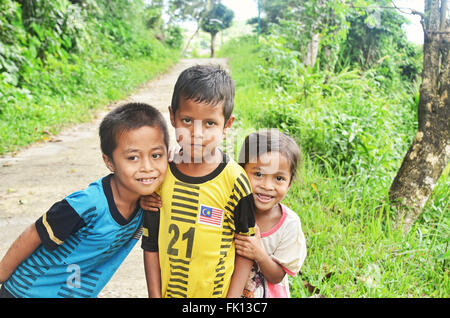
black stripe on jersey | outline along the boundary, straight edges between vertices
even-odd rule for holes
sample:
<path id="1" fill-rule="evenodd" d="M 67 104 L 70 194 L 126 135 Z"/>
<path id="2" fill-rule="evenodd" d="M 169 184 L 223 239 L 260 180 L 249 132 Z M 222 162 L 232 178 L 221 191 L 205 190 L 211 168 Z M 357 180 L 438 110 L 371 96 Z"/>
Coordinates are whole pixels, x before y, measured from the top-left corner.
<path id="1" fill-rule="evenodd" d="M 176 192 L 182 193 L 185 194 L 194 196 L 198 197 L 199 195 L 199 193 L 197 192 L 190 191 L 178 188 L 174 188 L 173 191 Z"/>
<path id="2" fill-rule="evenodd" d="M 175 199 L 176 199 L 189 202 L 191 203 L 198 204 L 199 202 L 198 200 L 191 198 L 181 196 L 177 195 L 173 195 L 172 198 Z"/>
<path id="3" fill-rule="evenodd" d="M 187 285 L 187 281 L 182 279 L 176 278 L 172 278 L 171 277 L 170 282 L 179 283 L 186 285 Z"/>
<path id="4" fill-rule="evenodd" d="M 186 274 L 182 272 L 176 272 L 171 270 L 171 276 L 179 276 L 184 278 L 188 278 L 188 274 Z"/>
<path id="5" fill-rule="evenodd" d="M 171 212 L 174 213 L 183 215 L 196 218 L 197 217 L 197 213 L 190 212 L 176 209 L 172 209 Z"/>
<path id="6" fill-rule="evenodd" d="M 187 295 L 184 293 L 177 291 L 170 290 L 170 291 L 168 290 L 167 292 L 169 296 L 174 297 L 174 295 L 178 295 L 182 297 L 187 298 Z"/>
<path id="7" fill-rule="evenodd" d="M 234 187 L 233 191 L 236 191 L 238 193 L 239 197 L 243 197 L 243 195 L 238 186 L 235 184 Z M 242 185 L 240 186 L 244 186 L 241 184 L 243 183 L 239 181 L 239 179 L 236 180 Z M 245 187 L 244 190 L 245 192 Z"/>
<path id="8" fill-rule="evenodd" d="M 251 193 L 252 192 L 252 188 L 247 177 L 243 174 L 241 173 L 237 180 L 240 184 L 244 190 L 246 194 L 247 195 Z M 242 184 L 242 180 L 244 180 L 244 181 L 247 186 L 247 188 Z"/>
<path id="9" fill-rule="evenodd" d="M 179 259 L 169 258 L 170 262 L 177 263 L 182 263 L 186 265 L 189 265 L 190 262 L 186 260 L 182 259 Z"/>
<path id="10" fill-rule="evenodd" d="M 184 222 L 194 224 L 196 223 L 196 220 L 181 218 L 182 217 L 171 216 L 171 218 L 172 220 Z"/>
<path id="11" fill-rule="evenodd" d="M 194 206 L 178 202 L 176 202 L 172 201 L 172 206 L 182 207 L 188 209 L 195 210 L 195 211 L 199 208 L 196 206 Z"/>
<path id="12" fill-rule="evenodd" d="M 189 271 L 189 268 L 187 267 L 182 266 L 178 265 L 174 265 L 170 264 L 170 268 L 176 270 L 181 270 L 187 272 Z"/>
<path id="13" fill-rule="evenodd" d="M 178 289 L 182 290 L 186 292 L 187 291 L 187 287 L 179 285 L 171 284 L 169 282 L 168 287 L 171 288 Z M 173 292 L 172 290 L 171 292 Z"/>
<path id="14" fill-rule="evenodd" d="M 200 190 L 200 187 L 192 184 L 184 183 L 179 181 L 175 181 L 175 185 L 178 185 L 190 188 L 197 190 Z"/>
<path id="15" fill-rule="evenodd" d="M 189 265 L 190 264 L 189 260 L 181 259 L 177 258 L 169 257 L 170 273 L 170 278 L 168 283 L 167 294 L 172 297 L 176 296 L 187 297 L 186 292 L 187 292 Z"/>

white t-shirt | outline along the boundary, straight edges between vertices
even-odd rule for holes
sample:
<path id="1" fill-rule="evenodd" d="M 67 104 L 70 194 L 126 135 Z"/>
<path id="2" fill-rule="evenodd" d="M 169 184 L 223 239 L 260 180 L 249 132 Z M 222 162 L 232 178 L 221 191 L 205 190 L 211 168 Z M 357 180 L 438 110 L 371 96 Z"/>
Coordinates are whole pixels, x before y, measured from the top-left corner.
<path id="1" fill-rule="evenodd" d="M 306 257 L 306 245 L 304 235 L 301 228 L 301 223 L 297 214 L 281 203 L 282 216 L 278 223 L 270 230 L 261 234 L 261 238 L 262 244 L 266 252 L 278 263 L 279 263 L 287 274 L 294 276 L 298 273 Z M 273 284 L 267 281 L 261 272 L 257 262 L 254 262 L 250 275 L 243 293 L 246 298 L 286 298 L 290 297 L 288 278 L 286 274 L 279 284 Z"/>

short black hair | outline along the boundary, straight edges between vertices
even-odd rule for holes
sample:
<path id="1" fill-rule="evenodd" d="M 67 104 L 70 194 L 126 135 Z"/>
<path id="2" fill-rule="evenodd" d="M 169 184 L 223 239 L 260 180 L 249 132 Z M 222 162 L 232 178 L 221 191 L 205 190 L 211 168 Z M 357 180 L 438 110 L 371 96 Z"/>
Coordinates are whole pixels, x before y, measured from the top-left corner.
<path id="1" fill-rule="evenodd" d="M 117 146 L 117 139 L 118 133 L 147 126 L 160 128 L 163 133 L 166 149 L 168 149 L 169 141 L 169 136 L 166 121 L 160 112 L 154 107 L 144 103 L 128 103 L 114 109 L 105 116 L 100 124 L 99 131 L 100 141 L 102 153 L 112 159 L 112 154 Z"/>
<path id="2" fill-rule="evenodd" d="M 245 165 L 251 162 L 255 162 L 258 157 L 271 152 L 278 152 L 284 156 L 288 160 L 290 167 L 290 174 L 291 176 L 290 183 L 296 175 L 298 167 L 302 160 L 302 156 L 301 151 L 294 139 L 275 128 L 269 129 L 262 129 L 248 135 L 245 139 L 240 151 L 238 162 L 245 169 Z"/>
<path id="3" fill-rule="evenodd" d="M 223 113 L 226 123 L 231 116 L 234 106 L 235 87 L 234 82 L 229 74 L 219 65 L 195 65 L 184 70 L 179 76 L 175 85 L 171 104 L 173 116 L 179 108 L 179 103 L 182 98 L 208 104 L 215 106 L 222 102 L 224 107 L 224 113 Z"/>

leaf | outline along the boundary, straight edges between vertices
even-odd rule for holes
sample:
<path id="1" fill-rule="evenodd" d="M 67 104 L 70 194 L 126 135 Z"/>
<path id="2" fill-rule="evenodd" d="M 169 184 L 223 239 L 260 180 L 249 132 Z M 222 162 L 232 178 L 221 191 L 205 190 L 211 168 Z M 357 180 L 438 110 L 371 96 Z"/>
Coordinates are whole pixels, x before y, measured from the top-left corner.
<path id="1" fill-rule="evenodd" d="M 445 260 L 450 258 L 450 250 L 449 250 L 443 254 L 439 255 L 438 258 L 440 260 Z"/>

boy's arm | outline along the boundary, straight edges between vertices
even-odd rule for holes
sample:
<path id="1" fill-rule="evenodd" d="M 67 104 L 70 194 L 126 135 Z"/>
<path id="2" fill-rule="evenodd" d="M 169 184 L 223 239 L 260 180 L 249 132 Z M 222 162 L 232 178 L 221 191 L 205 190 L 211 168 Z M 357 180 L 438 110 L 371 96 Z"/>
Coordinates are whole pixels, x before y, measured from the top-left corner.
<path id="1" fill-rule="evenodd" d="M 161 279 L 159 261 L 159 252 L 152 252 L 144 251 L 144 264 L 148 293 L 149 298 L 161 298 Z"/>
<path id="2" fill-rule="evenodd" d="M 253 261 L 241 256 L 237 255 L 236 254 L 234 271 L 232 275 L 230 284 L 227 295 L 227 298 L 239 298 L 242 296 L 243 290 L 249 277 L 250 273 L 253 263 Z"/>
<path id="3" fill-rule="evenodd" d="M 37 249 L 41 244 L 41 240 L 36 229 L 35 224 L 32 224 L 13 242 L 11 246 L 8 250 L 3 258 L 0 262 L 0 283 L 5 282 L 19 265 Z"/>
<path id="4" fill-rule="evenodd" d="M 161 277 L 159 261 L 159 256 L 158 249 L 159 251 L 158 240 L 159 228 L 160 212 L 153 212 L 145 211 L 144 214 L 143 231 L 142 242 L 141 246 L 143 250 L 144 266 L 148 292 L 148 297 L 155 298 L 161 297 Z"/>
<path id="5" fill-rule="evenodd" d="M 255 233 L 255 228 L 256 224 L 255 219 L 255 206 L 250 184 L 250 183 L 244 171 L 236 180 L 232 196 L 237 203 L 234 209 L 234 218 L 235 234 L 238 234 L 248 236 L 253 236 Z M 236 298 L 241 297 L 244 288 L 248 280 L 253 263 L 253 260 L 248 259 L 236 253 L 235 260 L 235 266 L 227 296 L 229 298 Z"/>

